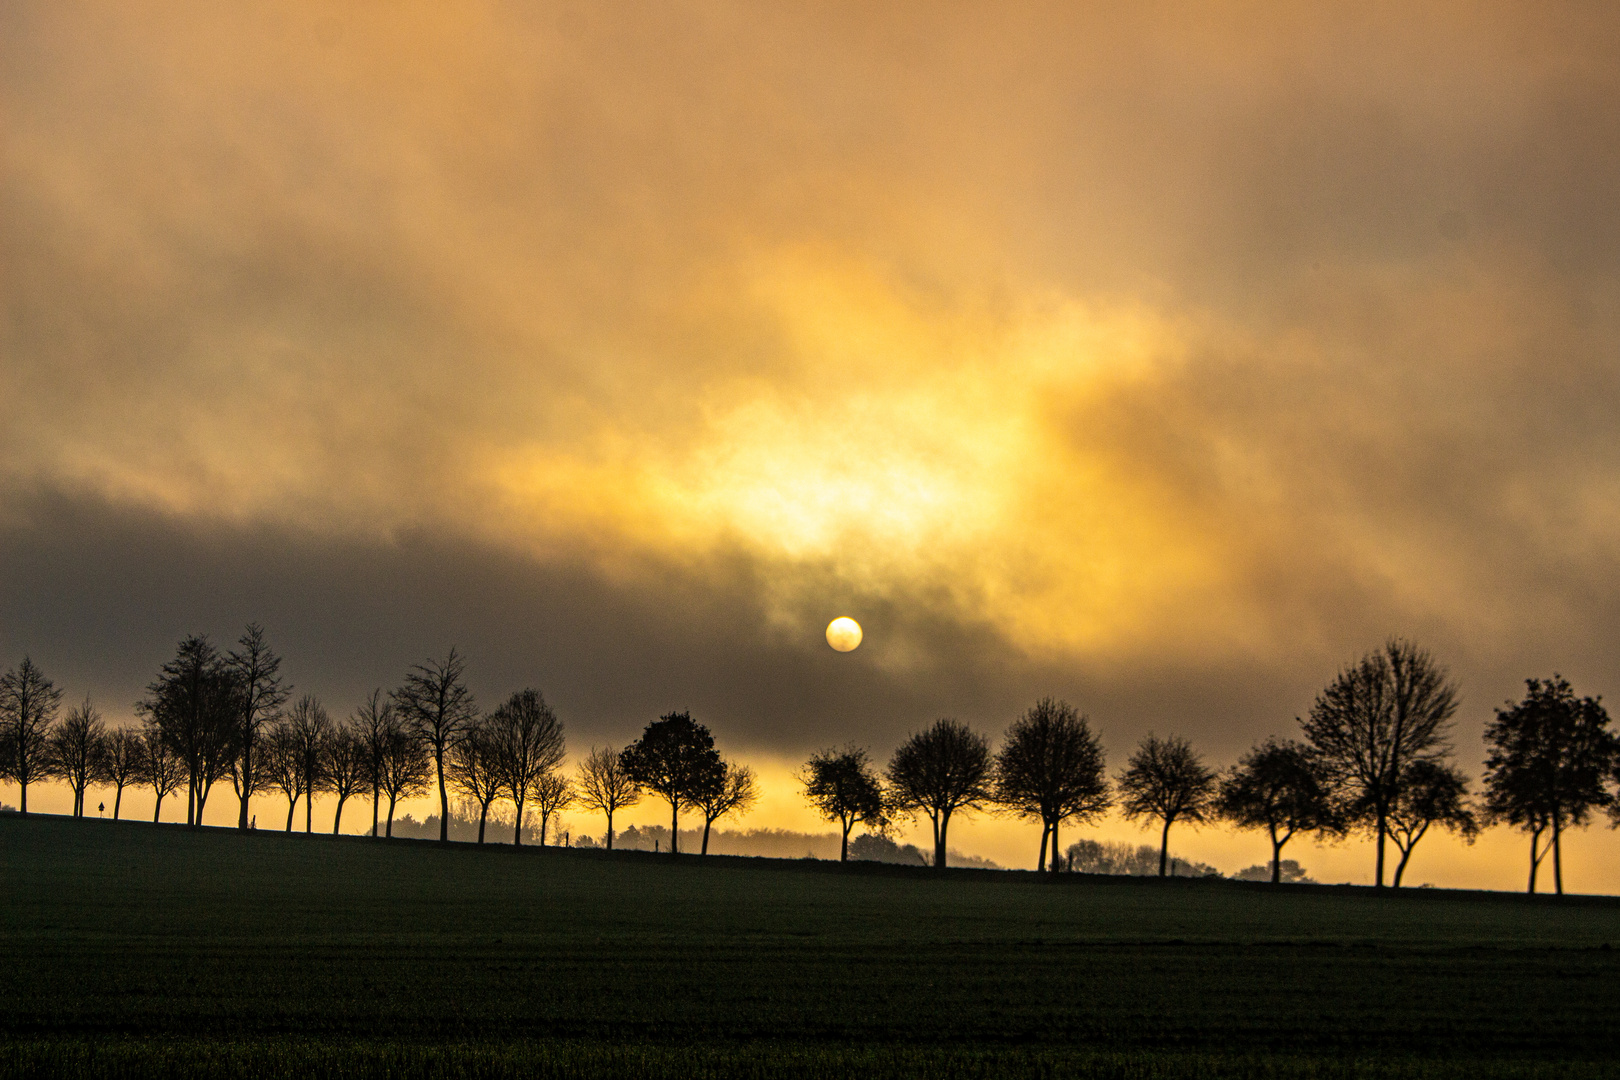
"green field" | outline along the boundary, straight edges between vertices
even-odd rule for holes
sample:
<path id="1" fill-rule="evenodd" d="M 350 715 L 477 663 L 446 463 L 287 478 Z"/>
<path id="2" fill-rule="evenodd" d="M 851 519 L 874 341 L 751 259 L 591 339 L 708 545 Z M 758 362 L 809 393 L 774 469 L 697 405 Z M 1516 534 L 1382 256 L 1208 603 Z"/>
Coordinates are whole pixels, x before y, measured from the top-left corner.
<path id="1" fill-rule="evenodd" d="M 883 1076 L 1336 1077 L 1619 1076 L 1620 901 L 1421 890 L 1377 897 L 1368 889 L 1074 876 L 1054 884 L 1028 874 L 727 858 L 523 849 L 234 831 L 0 815 L 1 1075 L 458 1077 L 575 1076 Z"/>

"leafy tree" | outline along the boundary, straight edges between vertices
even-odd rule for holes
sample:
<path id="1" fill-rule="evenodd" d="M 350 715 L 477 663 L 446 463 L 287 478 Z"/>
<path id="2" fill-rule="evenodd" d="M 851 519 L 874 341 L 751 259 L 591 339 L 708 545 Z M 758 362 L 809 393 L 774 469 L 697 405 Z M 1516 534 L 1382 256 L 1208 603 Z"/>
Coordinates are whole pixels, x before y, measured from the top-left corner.
<path id="1" fill-rule="evenodd" d="M 1376 839 L 1376 887 L 1383 888 L 1389 815 L 1400 798 L 1402 785 L 1418 761 L 1441 761 L 1449 751 L 1446 739 L 1457 704 L 1457 690 L 1427 651 L 1403 639 L 1390 639 L 1380 651 L 1370 653 L 1342 672 L 1317 698 L 1301 727 L 1327 782 L 1344 812 L 1346 822 L 1367 829 Z"/>
<path id="2" fill-rule="evenodd" d="M 930 728 L 912 735 L 896 750 L 886 770 L 892 808 L 902 813 L 927 815 L 932 823 L 935 868 L 946 868 L 947 830 L 952 814 L 979 808 L 993 800 L 990 788 L 990 753 L 987 739 L 955 720 L 940 719 Z"/>
<path id="3" fill-rule="evenodd" d="M 238 642 L 238 648 L 225 656 L 225 665 L 233 679 L 238 694 L 239 724 L 236 737 L 237 761 L 231 776 L 240 799 L 238 829 L 247 830 L 250 820 L 250 797 L 267 788 L 258 774 L 261 732 L 276 719 L 290 695 L 291 687 L 284 684 L 279 674 L 281 660 L 266 642 L 263 627 L 251 622 Z"/>
<path id="4" fill-rule="evenodd" d="M 538 795 L 539 786 L 564 761 L 566 750 L 563 726 L 538 691 L 531 688 L 515 692 L 489 717 L 488 732 L 495 773 L 515 807 L 514 844 L 520 844 L 525 802 Z"/>
<path id="5" fill-rule="evenodd" d="M 705 822 L 700 854 L 706 855 L 712 826 L 716 820 L 729 814 L 745 814 L 759 798 L 754 775 L 750 768 L 732 763 L 726 763 L 718 782 L 697 792 L 692 803 L 704 816 Z"/>
<path id="6" fill-rule="evenodd" d="M 1220 782 L 1217 811 L 1240 829 L 1266 829 L 1272 848 L 1270 870 L 1272 883 L 1282 883 L 1284 872 L 1283 847 L 1296 833 L 1311 831 L 1326 834 L 1338 833 L 1340 826 L 1334 804 L 1309 752 L 1300 744 L 1269 739 L 1249 752 Z"/>
<path id="7" fill-rule="evenodd" d="M 42 781 L 50 775 L 48 740 L 62 694 L 26 655 L 21 664 L 0 676 L 0 725 L 5 753 L 5 775 L 20 785 L 20 813 L 27 815 L 27 790 L 30 784 Z"/>
<path id="8" fill-rule="evenodd" d="M 383 738 L 382 766 L 380 773 L 382 790 L 388 797 L 389 808 L 385 836 L 391 838 L 396 803 L 399 799 L 415 797 L 426 793 L 433 774 L 433 764 L 428 747 L 418 739 L 397 715 L 391 719 Z M 441 827 L 441 839 L 445 836 Z"/>
<path id="9" fill-rule="evenodd" d="M 105 746 L 103 778 L 105 782 L 115 787 L 114 821 L 119 820 L 122 790 L 141 781 L 143 762 L 140 734 L 136 729 L 121 726 L 113 729 L 108 733 Z"/>
<path id="10" fill-rule="evenodd" d="M 1562 894 L 1561 836 L 1566 827 L 1587 825 L 1593 810 L 1612 803 L 1606 787 L 1607 774 L 1620 757 L 1607 713 L 1598 698 L 1577 698 L 1569 682 L 1556 674 L 1549 680 L 1528 679 L 1525 699 L 1498 710 L 1484 732 L 1488 751 L 1484 780 L 1486 819 L 1511 825 L 1530 834 L 1529 893 L 1535 893 L 1539 866 L 1550 849 L 1554 854 L 1555 889 Z"/>
<path id="11" fill-rule="evenodd" d="M 285 831 L 292 832 L 297 801 L 308 794 L 304 764 L 300 751 L 300 740 L 292 729 L 291 719 L 285 715 L 271 726 L 263 739 L 260 775 L 287 797 L 289 803 Z"/>
<path id="12" fill-rule="evenodd" d="M 850 834 L 855 824 L 861 823 L 882 833 L 888 826 L 887 808 L 881 786 L 864 749 L 850 745 L 841 751 L 826 749 L 818 752 L 808 761 L 800 778 L 806 798 L 824 818 L 839 822 L 841 829 L 840 862 L 847 862 L 849 857 Z"/>
<path id="13" fill-rule="evenodd" d="M 327 789 L 333 792 L 337 799 L 334 817 L 334 836 L 340 832 L 341 814 L 346 801 L 353 796 L 364 797 L 364 793 L 371 785 L 370 758 L 363 734 L 351 724 L 337 725 L 321 745 L 321 773 L 325 780 Z"/>
<path id="14" fill-rule="evenodd" d="M 1018 816 L 1040 820 L 1043 827 L 1037 870 L 1045 871 L 1049 839 L 1055 862 L 1059 851 L 1058 832 L 1061 821 L 1073 817 L 1083 822 L 1099 818 L 1112 803 L 1105 771 L 1105 754 L 1099 738 L 1090 730 L 1087 719 L 1066 703 L 1048 698 L 1040 700 L 1010 726 L 995 760 L 992 779 L 993 801 Z"/>
<path id="15" fill-rule="evenodd" d="M 140 774 L 143 781 L 153 787 L 155 795 L 154 823 L 160 821 L 162 800 L 182 785 L 186 777 L 185 764 L 159 725 L 149 717 L 140 732 L 141 769 Z"/>
<path id="16" fill-rule="evenodd" d="M 357 708 L 351 722 L 365 747 L 373 813 L 371 836 L 375 839 L 378 835 L 383 758 L 386 750 L 388 734 L 396 722 L 393 702 L 385 697 L 380 689 L 374 689 L 367 700 Z"/>
<path id="17" fill-rule="evenodd" d="M 1203 823 L 1214 817 L 1216 810 L 1216 776 L 1202 762 L 1187 740 L 1179 737 L 1160 739 L 1149 733 L 1129 760 L 1126 770 L 1118 777 L 1122 811 L 1128 820 L 1159 819 L 1162 823 L 1158 876 L 1166 876 L 1168 861 L 1168 835 L 1175 822 Z"/>
<path id="18" fill-rule="evenodd" d="M 287 717 L 284 727 L 296 765 L 302 775 L 301 785 L 306 802 L 306 834 L 312 833 L 312 808 L 315 792 L 329 789 L 329 782 L 324 772 L 324 747 L 332 735 L 332 726 L 328 713 L 316 697 L 306 694 L 298 700 Z"/>
<path id="19" fill-rule="evenodd" d="M 641 792 L 624 767 L 620 754 L 607 747 L 593 747 L 580 766 L 575 786 L 579 803 L 585 807 L 605 814 L 607 827 L 606 849 L 612 851 L 614 838 L 613 819 L 616 810 L 638 804 Z"/>
<path id="20" fill-rule="evenodd" d="M 445 660 L 413 665 L 403 684 L 393 695 L 397 710 L 407 726 L 431 752 L 437 776 L 440 801 L 440 840 L 447 843 L 450 814 L 445 768 L 447 751 L 476 717 L 477 711 L 473 695 L 463 682 L 465 660 L 452 648 Z"/>
<path id="21" fill-rule="evenodd" d="M 1414 848 L 1431 826 L 1437 824 L 1461 836 L 1471 845 L 1479 830 L 1476 819 L 1468 804 L 1468 779 L 1454 767 L 1446 763 L 1430 760 L 1419 760 L 1411 765 L 1399 788 L 1399 795 L 1389 814 L 1390 836 L 1402 854 L 1393 877 L 1393 887 L 1398 888 Z"/>
<path id="22" fill-rule="evenodd" d="M 71 709 L 66 717 L 52 729 L 47 739 L 46 755 L 48 774 L 67 783 L 73 792 L 73 817 L 83 817 L 85 791 L 91 784 L 99 782 L 103 776 L 106 735 L 106 728 L 99 714 L 87 697 L 84 703 Z"/>
<path id="23" fill-rule="evenodd" d="M 489 807 L 505 792 L 505 779 L 499 765 L 488 721 L 474 721 L 450 748 L 447 757 L 447 769 L 450 785 L 479 805 L 478 843 L 484 843 Z"/>
<path id="24" fill-rule="evenodd" d="M 534 784 L 532 797 L 535 805 L 541 814 L 541 822 L 539 840 L 542 847 L 546 845 L 547 830 L 550 818 L 574 802 L 576 795 L 572 784 L 566 776 L 555 770 L 543 774 Z"/>
<path id="25" fill-rule="evenodd" d="M 180 642 L 175 658 L 164 665 L 157 681 L 148 686 L 148 695 L 136 708 L 155 722 L 184 764 L 187 777 L 187 825 L 200 825 L 206 801 L 215 781 L 229 774 L 236 758 L 239 708 L 236 681 L 206 637 L 193 635 Z"/>
<path id="26" fill-rule="evenodd" d="M 687 711 L 669 713 L 647 726 L 642 736 L 620 753 L 625 773 L 642 789 L 655 793 L 669 802 L 672 816 L 670 854 L 678 855 L 678 820 L 681 807 L 692 805 L 692 799 L 701 791 L 713 787 L 724 774 L 724 768 L 708 728 L 695 721 Z"/>

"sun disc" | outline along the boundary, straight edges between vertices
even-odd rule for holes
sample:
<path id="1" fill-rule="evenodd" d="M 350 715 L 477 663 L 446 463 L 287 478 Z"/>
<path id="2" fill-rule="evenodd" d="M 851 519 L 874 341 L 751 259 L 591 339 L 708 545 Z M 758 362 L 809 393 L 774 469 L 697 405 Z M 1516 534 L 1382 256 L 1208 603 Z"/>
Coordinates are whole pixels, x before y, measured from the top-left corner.
<path id="1" fill-rule="evenodd" d="M 856 621 L 848 617 L 840 617 L 833 620 L 827 627 L 826 638 L 831 647 L 840 652 L 850 652 L 861 643 L 863 636 L 862 629 Z"/>

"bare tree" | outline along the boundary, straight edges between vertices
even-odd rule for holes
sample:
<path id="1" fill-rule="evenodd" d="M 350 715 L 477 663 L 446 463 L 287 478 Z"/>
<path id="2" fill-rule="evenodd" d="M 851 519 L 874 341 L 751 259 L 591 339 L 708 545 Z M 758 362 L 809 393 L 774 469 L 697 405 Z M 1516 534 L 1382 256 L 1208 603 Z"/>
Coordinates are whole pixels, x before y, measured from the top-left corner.
<path id="1" fill-rule="evenodd" d="M 26 655 L 21 664 L 0 676 L 0 728 L 6 753 L 5 774 L 20 785 L 20 812 L 26 816 L 28 787 L 49 777 L 48 738 L 63 694 Z"/>
<path id="2" fill-rule="evenodd" d="M 130 727 L 120 726 L 108 732 L 104 760 L 104 781 L 115 787 L 114 821 L 119 819 L 122 792 L 125 787 L 141 782 L 143 774 L 143 758 L 139 731 Z"/>
<path id="3" fill-rule="evenodd" d="M 449 748 L 446 765 L 450 784 L 479 806 L 478 843 L 484 844 L 487 818 L 491 804 L 502 796 L 505 790 L 505 778 L 499 767 L 488 726 L 488 720 L 474 722 Z"/>
<path id="4" fill-rule="evenodd" d="M 593 747 L 580 766 L 575 786 L 581 806 L 605 813 L 607 826 L 606 849 L 612 851 L 614 837 L 613 818 L 617 810 L 635 805 L 640 801 L 640 792 L 624 767 L 619 754 L 608 747 L 599 748 Z"/>
<path id="5" fill-rule="evenodd" d="M 851 745 L 841 750 L 825 749 L 812 756 L 799 778 L 807 800 L 826 819 L 839 822 L 841 829 L 840 862 L 848 862 L 849 836 L 855 824 L 861 823 L 880 832 L 887 830 L 889 820 L 882 788 L 864 749 Z"/>
<path id="6" fill-rule="evenodd" d="M 357 796 L 363 797 L 372 782 L 370 770 L 370 757 L 363 733 L 350 724 L 335 726 L 323 743 L 321 749 L 321 773 L 329 790 L 336 796 L 333 834 L 339 834 L 342 810 L 347 799 Z"/>
<path id="7" fill-rule="evenodd" d="M 533 786 L 533 801 L 541 816 L 539 841 L 542 848 L 547 842 L 547 832 L 550 818 L 574 802 L 577 795 L 570 780 L 560 772 L 553 770 L 542 775 Z"/>
<path id="8" fill-rule="evenodd" d="M 495 770 L 515 808 L 514 844 L 520 844 L 525 802 L 538 795 L 542 781 L 555 772 L 565 758 L 565 742 L 562 724 L 537 690 L 530 688 L 515 692 L 489 717 L 488 732 Z"/>
<path id="9" fill-rule="evenodd" d="M 1402 854 L 1393 876 L 1393 887 L 1400 888 L 1404 871 L 1415 847 L 1432 825 L 1438 824 L 1472 844 L 1478 833 L 1478 824 L 1468 802 L 1468 780 L 1460 771 L 1446 763 L 1429 760 L 1419 760 L 1411 765 L 1399 788 L 1399 795 L 1391 808 L 1388 820 L 1390 836 Z"/>
<path id="10" fill-rule="evenodd" d="M 1620 757 L 1605 708 L 1596 697 L 1577 698 L 1570 684 L 1556 673 L 1551 680 L 1528 679 L 1525 699 L 1498 711 L 1485 732 L 1488 753 L 1484 782 L 1486 820 L 1506 823 L 1530 834 L 1529 893 L 1535 893 L 1539 866 L 1548 852 L 1554 852 L 1555 890 L 1562 894 L 1561 835 L 1565 828 L 1585 826 L 1594 810 L 1613 803 L 1606 784 L 1611 766 Z"/>
<path id="11" fill-rule="evenodd" d="M 1457 690 L 1427 651 L 1403 639 L 1390 639 L 1380 651 L 1370 653 L 1342 672 L 1317 698 L 1301 727 L 1348 821 L 1369 830 L 1376 839 L 1376 887 L 1383 888 L 1389 814 L 1400 796 L 1402 782 L 1417 761 L 1439 761 L 1449 752 L 1446 739 L 1457 704 Z"/>
<path id="12" fill-rule="evenodd" d="M 274 721 L 290 695 L 291 687 L 283 684 L 279 671 L 281 660 L 267 644 L 263 629 L 258 623 L 250 623 L 238 643 L 238 648 L 227 654 L 225 664 L 232 676 L 238 693 L 239 725 L 235 740 L 237 759 L 231 775 L 240 800 L 238 829 L 247 830 L 250 822 L 250 797 L 267 788 L 257 774 L 261 734 L 266 725 Z"/>
<path id="13" fill-rule="evenodd" d="M 1042 698 L 1008 729 L 994 764 L 992 789 L 995 803 L 1014 814 L 1042 821 L 1043 829 L 1037 870 L 1045 871 L 1048 840 L 1057 867 L 1059 825 L 1070 816 L 1083 822 L 1098 819 L 1111 805 L 1105 755 L 1100 739 L 1090 730 L 1088 720 L 1065 702 Z"/>
<path id="14" fill-rule="evenodd" d="M 477 715 L 475 700 L 463 680 L 465 662 L 453 647 L 444 661 L 429 660 L 424 664 L 412 665 L 403 685 L 392 694 L 399 714 L 410 729 L 431 751 L 437 775 L 440 800 L 440 841 L 447 842 L 450 811 L 446 782 L 445 763 L 448 750 Z"/>
<path id="15" fill-rule="evenodd" d="M 1341 829 L 1336 809 L 1309 753 L 1299 744 L 1268 739 L 1248 753 L 1221 781 L 1217 812 L 1241 829 L 1266 829 L 1270 839 L 1272 884 L 1281 882 L 1281 854 L 1284 846 L 1297 832 L 1308 831 L 1336 835 Z"/>
<path id="16" fill-rule="evenodd" d="M 665 714 L 645 729 L 641 737 L 621 752 L 621 762 L 626 772 L 641 790 L 654 792 L 669 802 L 672 816 L 670 854 L 678 856 L 678 821 L 680 809 L 690 805 L 694 794 L 715 783 L 717 777 L 723 776 L 724 768 L 707 727 L 695 721 L 687 711 Z"/>
<path id="17" fill-rule="evenodd" d="M 380 689 L 374 689 L 367 700 L 356 709 L 352 723 L 366 750 L 368 776 L 371 789 L 370 799 L 373 810 L 371 835 L 375 839 L 378 835 L 383 759 L 386 752 L 388 735 L 396 722 L 393 702 L 385 697 Z"/>
<path id="18" fill-rule="evenodd" d="M 316 697 L 306 694 L 297 701 L 286 720 L 285 729 L 291 741 L 291 747 L 302 775 L 302 787 L 306 801 L 306 834 L 312 833 L 312 809 L 314 793 L 329 787 L 323 768 L 323 748 L 332 735 L 331 721 L 325 709 Z"/>
<path id="19" fill-rule="evenodd" d="M 987 739 L 955 720 L 940 719 L 929 729 L 912 735 L 895 753 L 886 770 L 892 806 L 901 813 L 923 813 L 929 817 L 933 831 L 935 868 L 946 867 L 948 824 L 953 813 L 980 808 L 992 800 L 990 785 L 990 753 Z"/>
<path id="20" fill-rule="evenodd" d="M 186 773 L 184 761 L 155 721 L 148 718 L 140 733 L 141 749 L 141 779 L 154 788 L 155 798 L 154 823 L 160 821 L 162 801 L 185 781 Z"/>
<path id="21" fill-rule="evenodd" d="M 727 762 L 718 784 L 698 792 L 693 801 L 704 817 L 704 829 L 700 854 L 706 855 L 713 823 L 721 817 L 731 814 L 743 815 L 757 802 L 758 792 L 753 771 L 749 767 Z"/>
<path id="22" fill-rule="evenodd" d="M 237 721 L 239 712 L 235 680 L 207 638 L 193 635 L 180 642 L 175 658 L 164 665 L 158 680 L 148 686 L 148 696 L 137 705 L 137 710 L 152 718 L 186 766 L 188 792 L 187 825 L 199 825 L 212 784 L 229 773 L 236 756 Z"/>
<path id="23" fill-rule="evenodd" d="M 380 773 L 382 791 L 387 794 L 389 807 L 385 835 L 390 839 L 397 800 L 424 795 L 433 774 L 433 764 L 427 747 L 396 716 L 392 720 L 383 738 L 382 767 Z"/>
<path id="24" fill-rule="evenodd" d="M 285 827 L 285 831 L 292 832 L 297 801 L 306 795 L 304 763 L 299 752 L 299 740 L 292 730 L 289 718 L 283 716 L 276 721 L 265 734 L 262 742 L 260 774 L 269 784 L 278 789 L 287 797 L 289 803 Z"/>
<path id="25" fill-rule="evenodd" d="M 73 707 L 65 718 L 52 729 L 47 739 L 46 754 L 48 775 L 66 782 L 74 793 L 72 817 L 83 817 L 86 788 L 102 778 L 106 735 L 105 724 L 87 697 L 83 704 Z"/>
<path id="26" fill-rule="evenodd" d="M 1211 819 L 1215 812 L 1216 776 L 1203 763 L 1185 738 L 1173 737 L 1162 740 L 1149 733 L 1129 760 L 1127 768 L 1118 778 L 1122 809 L 1126 819 L 1156 818 L 1162 822 L 1159 876 L 1165 876 L 1168 862 L 1168 834 L 1175 821 L 1201 823 Z"/>

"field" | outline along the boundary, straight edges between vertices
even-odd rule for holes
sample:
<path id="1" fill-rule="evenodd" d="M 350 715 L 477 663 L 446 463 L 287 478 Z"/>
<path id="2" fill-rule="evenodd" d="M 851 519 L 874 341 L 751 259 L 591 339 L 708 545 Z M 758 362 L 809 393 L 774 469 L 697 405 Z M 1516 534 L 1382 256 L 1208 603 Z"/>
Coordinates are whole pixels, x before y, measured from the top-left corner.
<path id="1" fill-rule="evenodd" d="M 1620 987 L 1620 901 L 1417 890 L 1380 897 L 1365 889 L 1082 877 L 1043 883 L 1030 874 L 684 856 L 474 847 L 43 818 L 0 817 L 0 1076 L 701 1077 L 1295 1076 L 1354 1077 L 1620 1076 L 1614 1012 Z"/>

